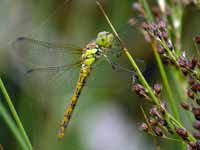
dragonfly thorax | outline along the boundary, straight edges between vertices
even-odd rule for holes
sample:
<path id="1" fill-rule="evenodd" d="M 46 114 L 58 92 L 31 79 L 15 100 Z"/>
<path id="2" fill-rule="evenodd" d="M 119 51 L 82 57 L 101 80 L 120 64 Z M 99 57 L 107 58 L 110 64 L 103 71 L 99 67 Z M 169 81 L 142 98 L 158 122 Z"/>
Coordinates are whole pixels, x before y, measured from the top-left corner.
<path id="1" fill-rule="evenodd" d="M 88 44 L 85 50 L 84 49 L 84 54 L 83 52 L 81 59 L 82 57 L 82 64 L 86 65 L 87 66 L 91 66 L 94 62 L 95 64 L 95 61 L 103 55 L 103 51 L 97 44 L 91 43 L 93 44 Z"/>

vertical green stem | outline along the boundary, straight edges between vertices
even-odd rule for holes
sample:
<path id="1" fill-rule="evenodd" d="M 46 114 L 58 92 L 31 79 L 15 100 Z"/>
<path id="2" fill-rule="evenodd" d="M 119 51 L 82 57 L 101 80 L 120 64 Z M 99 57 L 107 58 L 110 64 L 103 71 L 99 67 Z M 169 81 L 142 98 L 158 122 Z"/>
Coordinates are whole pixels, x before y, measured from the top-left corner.
<path id="1" fill-rule="evenodd" d="M 157 52 L 155 44 L 155 41 L 152 41 L 151 45 L 157 62 L 158 66 L 161 76 L 164 86 L 166 90 L 167 95 L 169 100 L 169 103 L 171 107 L 173 113 L 176 119 L 180 121 L 180 119 L 178 111 L 176 106 L 174 102 L 174 98 L 170 87 L 169 85 L 169 81 L 168 81 L 166 73 L 160 57 L 158 53 Z M 140 0 L 140 1 L 144 8 L 146 13 L 146 17 L 151 23 L 154 19 L 148 4 L 146 1 L 147 0 Z"/>
<path id="2" fill-rule="evenodd" d="M 0 114 L 5 121 L 8 126 L 12 132 L 16 139 L 19 143 L 23 149 L 27 149 L 28 148 L 26 143 L 22 137 L 18 129 L 14 123 L 12 119 L 6 110 L 3 106 L 1 102 L 0 103 Z"/>
<path id="3" fill-rule="evenodd" d="M 29 139 L 22 124 L 20 119 L 15 109 L 13 104 L 12 103 L 10 96 L 9 96 L 5 87 L 0 77 L 0 89 L 1 89 L 6 101 L 13 116 L 20 131 L 30 150 L 31 150 L 33 149 Z"/>
<path id="4" fill-rule="evenodd" d="M 157 52 L 156 47 L 154 41 L 153 41 L 151 45 L 152 45 L 152 48 L 154 52 L 154 54 L 156 58 L 158 67 L 159 67 L 159 69 L 162 79 L 164 85 L 168 96 L 169 103 L 171 107 L 173 113 L 175 117 L 179 122 L 180 120 L 179 114 L 178 112 L 175 101 L 174 102 L 174 98 L 172 94 L 171 89 L 169 85 L 169 82 L 167 78 L 166 73 L 164 69 L 164 67 L 160 58 L 159 54 Z"/>

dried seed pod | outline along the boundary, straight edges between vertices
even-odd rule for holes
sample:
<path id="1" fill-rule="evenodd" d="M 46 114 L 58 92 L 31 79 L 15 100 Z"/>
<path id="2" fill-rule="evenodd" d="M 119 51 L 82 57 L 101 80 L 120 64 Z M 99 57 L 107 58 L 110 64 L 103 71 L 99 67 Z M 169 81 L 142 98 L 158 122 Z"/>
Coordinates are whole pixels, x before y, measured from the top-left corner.
<path id="1" fill-rule="evenodd" d="M 194 78 L 190 76 L 188 80 L 188 83 L 191 85 L 193 85 L 195 82 Z"/>
<path id="2" fill-rule="evenodd" d="M 194 92 L 192 90 L 188 90 L 187 93 L 188 97 L 191 97 L 189 98 L 194 99 Z"/>
<path id="3" fill-rule="evenodd" d="M 152 107 L 152 109 L 151 107 L 149 111 L 150 115 L 158 117 L 160 119 L 162 119 L 162 117 L 157 108 L 156 107 Z"/>
<path id="4" fill-rule="evenodd" d="M 193 135 L 196 139 L 200 139 L 200 132 L 198 131 L 196 132 L 194 132 Z"/>
<path id="5" fill-rule="evenodd" d="M 165 40 L 166 44 L 171 51 L 173 50 L 173 46 L 170 40 L 166 40 L 166 42 Z"/>
<path id="6" fill-rule="evenodd" d="M 195 117 L 195 119 L 200 121 L 200 108 L 198 107 L 194 107 L 193 106 L 192 111 Z"/>
<path id="7" fill-rule="evenodd" d="M 188 74 L 188 69 L 186 68 L 181 67 L 182 74 L 183 73 L 186 77 Z"/>
<path id="8" fill-rule="evenodd" d="M 152 107 L 151 109 L 150 107 L 149 113 L 153 116 L 155 116 L 159 113 L 156 107 Z"/>
<path id="9" fill-rule="evenodd" d="M 139 130 L 142 131 L 148 131 L 148 125 L 147 124 L 143 122 L 144 123 L 141 123 L 138 127 Z"/>
<path id="10" fill-rule="evenodd" d="M 156 119 L 152 118 L 151 118 L 148 120 L 150 125 L 153 126 L 157 125 L 158 123 L 158 121 Z"/>
<path id="11" fill-rule="evenodd" d="M 164 134 L 161 128 L 157 127 L 156 126 L 153 130 L 156 135 L 159 136 L 163 136 Z"/>
<path id="12" fill-rule="evenodd" d="M 147 93 L 147 91 L 144 87 L 143 85 L 139 84 L 135 84 L 135 86 L 134 84 L 132 88 L 135 93 L 136 91 L 136 95 L 137 93 L 138 95 L 143 97 L 147 100 L 150 100 L 150 98 Z"/>
<path id="13" fill-rule="evenodd" d="M 193 124 L 193 127 L 196 129 L 200 129 L 200 121 L 196 120 L 195 121 Z"/>
<path id="14" fill-rule="evenodd" d="M 197 84 L 193 84 L 191 87 L 191 90 L 196 93 L 199 89 L 199 87 L 200 85 L 196 83 Z"/>
<path id="15" fill-rule="evenodd" d="M 188 67 L 193 70 L 197 64 L 197 60 L 194 56 L 193 59 L 192 57 L 190 61 L 188 61 Z"/>
<path id="16" fill-rule="evenodd" d="M 163 39 L 166 41 L 167 41 L 169 37 L 168 36 L 168 32 L 163 31 L 162 34 Z"/>
<path id="17" fill-rule="evenodd" d="M 200 150 L 200 140 L 197 140 L 196 143 L 196 149 L 199 150 Z"/>
<path id="18" fill-rule="evenodd" d="M 167 27 L 167 25 L 165 21 L 164 20 L 160 20 L 158 26 L 160 30 L 165 31 L 166 31 Z"/>
<path id="19" fill-rule="evenodd" d="M 141 24 L 141 27 L 146 31 L 150 30 L 150 25 L 148 23 L 144 22 Z"/>
<path id="20" fill-rule="evenodd" d="M 187 150 L 196 150 L 196 143 L 191 141 L 187 144 L 189 144 L 189 149 Z"/>
<path id="21" fill-rule="evenodd" d="M 167 103 L 165 101 L 161 103 L 160 107 L 160 111 L 163 115 L 166 111 L 167 107 Z"/>
<path id="22" fill-rule="evenodd" d="M 162 89 L 161 85 L 158 83 L 156 84 L 154 84 L 153 88 L 156 94 L 159 95 Z"/>
<path id="23" fill-rule="evenodd" d="M 161 55 L 165 53 L 165 49 L 162 47 L 164 46 L 158 45 L 156 49 L 157 49 L 157 52 Z"/>
<path id="24" fill-rule="evenodd" d="M 185 130 L 187 129 L 181 128 L 177 128 L 175 129 L 177 134 L 185 140 L 187 139 L 188 135 L 187 131 Z"/>
<path id="25" fill-rule="evenodd" d="M 186 110 L 189 110 L 189 104 L 186 102 L 181 102 L 181 107 Z"/>
<path id="26" fill-rule="evenodd" d="M 187 62 L 184 56 L 182 56 L 178 58 L 178 62 L 180 67 L 186 68 L 187 66 Z"/>
<path id="27" fill-rule="evenodd" d="M 200 44 L 200 34 L 199 34 L 194 37 L 194 41 L 198 44 Z"/>

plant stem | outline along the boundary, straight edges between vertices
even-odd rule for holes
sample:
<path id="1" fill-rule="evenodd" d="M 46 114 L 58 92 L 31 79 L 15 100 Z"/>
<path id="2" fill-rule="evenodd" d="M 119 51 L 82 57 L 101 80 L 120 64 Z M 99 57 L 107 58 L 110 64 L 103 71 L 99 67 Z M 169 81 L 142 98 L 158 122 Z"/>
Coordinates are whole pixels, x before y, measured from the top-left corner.
<path id="1" fill-rule="evenodd" d="M 151 45 L 154 52 L 154 54 L 156 58 L 159 69 L 163 82 L 164 85 L 168 96 L 169 103 L 171 107 L 173 113 L 175 117 L 179 122 L 180 120 L 179 114 L 177 108 L 175 104 L 174 98 L 171 91 L 169 84 L 169 82 L 167 78 L 166 73 L 164 69 L 164 67 L 161 61 L 159 54 L 158 55 L 157 50 L 155 45 L 155 41 L 152 41 Z"/>
<path id="2" fill-rule="evenodd" d="M 155 95 L 154 95 L 153 91 L 142 74 L 140 70 L 136 64 L 134 60 L 130 54 L 127 48 L 124 48 L 125 53 L 127 56 L 130 62 L 138 75 L 139 78 L 142 84 L 147 88 L 148 92 L 152 99 L 154 103 L 158 106 L 159 106 L 159 101 Z M 166 113 L 165 118 L 167 122 L 171 127 L 175 125 L 175 127 L 184 128 L 182 124 L 178 121 L 170 114 L 167 111 Z M 188 133 L 188 136 L 191 141 L 196 141 L 194 137 L 193 138 L 192 134 Z M 172 123 L 173 121 L 174 125 L 170 123 Z"/>
<path id="3" fill-rule="evenodd" d="M 13 116 L 20 131 L 30 150 L 31 150 L 33 149 L 29 139 L 24 128 L 20 119 L 15 109 L 13 103 L 12 105 L 12 101 L 3 83 L 1 77 L 0 80 L 0 89 L 1 89 L 6 101 L 11 112 Z"/>
<path id="4" fill-rule="evenodd" d="M 139 0 L 141 4 L 142 4 L 144 8 L 146 13 L 145 14 L 147 19 L 151 22 L 155 21 L 154 20 L 153 16 L 149 7 L 148 2 L 147 4 L 146 0 Z"/>
<path id="5" fill-rule="evenodd" d="M 129 52 L 127 48 L 124 47 L 123 49 L 125 53 L 133 67 L 139 77 L 141 83 L 147 88 L 148 92 L 151 97 L 153 101 L 156 105 L 159 105 L 159 101 L 158 100 L 154 94 L 151 88 L 145 79 L 137 65 Z"/>
<path id="6" fill-rule="evenodd" d="M 2 117 L 5 121 L 8 126 L 12 132 L 16 139 L 23 149 L 27 149 L 28 148 L 26 143 L 22 137 L 18 129 L 14 123 L 12 119 L 4 107 L 0 101 L 0 113 Z"/>
<path id="7" fill-rule="evenodd" d="M 175 102 L 174 97 L 171 91 L 165 70 L 160 57 L 158 53 L 157 52 L 156 47 L 154 39 L 151 44 L 153 50 L 158 66 L 161 76 L 164 86 L 166 90 L 169 101 L 169 103 L 171 107 L 173 113 L 175 117 L 179 122 L 180 120 L 180 119 L 178 111 L 176 106 L 174 102 Z M 148 2 L 147 4 L 146 0 L 140 0 L 140 1 L 144 8 L 146 13 L 146 17 L 151 23 L 154 19 L 154 18 L 149 7 Z"/>
<path id="8" fill-rule="evenodd" d="M 103 14 L 109 25 L 113 31 L 113 32 L 115 36 L 118 40 L 120 43 L 122 49 L 126 55 L 131 64 L 133 68 L 137 74 L 141 83 L 142 83 L 144 87 L 148 90 L 148 94 L 151 96 L 152 100 L 152 101 L 155 105 L 159 107 L 160 106 L 160 102 L 158 98 L 154 95 L 154 93 L 152 89 L 149 85 L 144 77 L 141 72 L 134 60 L 130 53 L 129 54 L 129 50 L 124 46 L 123 42 L 116 31 L 114 27 L 109 19 L 100 3 L 98 1 L 96 2 Z M 167 122 L 170 127 L 174 130 L 175 130 L 175 127 L 182 128 L 184 128 L 180 122 L 175 119 L 172 115 L 167 112 L 166 113 L 164 117 L 166 118 L 164 118 Z M 192 134 L 188 132 L 188 136 L 191 141 L 196 141 Z"/>

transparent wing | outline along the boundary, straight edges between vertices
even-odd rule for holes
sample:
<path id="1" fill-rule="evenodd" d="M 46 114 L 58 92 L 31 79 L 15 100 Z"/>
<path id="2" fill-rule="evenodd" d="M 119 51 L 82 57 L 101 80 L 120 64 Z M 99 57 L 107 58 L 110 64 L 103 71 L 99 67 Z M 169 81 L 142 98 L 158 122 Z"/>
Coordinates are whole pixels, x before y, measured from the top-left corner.
<path id="1" fill-rule="evenodd" d="M 12 52 L 16 57 L 18 61 L 23 63 L 26 67 L 28 72 L 29 71 L 34 70 L 41 71 L 39 70 L 45 71 L 45 70 L 49 71 L 53 70 L 60 70 L 70 68 L 70 66 L 72 67 L 74 66 L 70 64 L 75 64 L 72 62 L 77 62 L 77 59 L 80 59 L 80 55 L 82 54 L 82 48 L 73 45 L 67 44 L 59 44 L 46 42 L 28 38 L 24 37 L 19 37 L 16 41 L 12 43 L 13 50 Z"/>
<path id="2" fill-rule="evenodd" d="M 46 87 L 57 88 L 62 86 L 62 84 L 70 88 L 73 81 L 75 83 L 81 66 L 80 57 L 82 53 L 82 48 L 73 45 L 67 44 L 59 44 L 46 42 L 28 38 L 24 37 L 21 37 L 12 43 L 12 57 L 14 61 L 16 67 L 20 68 L 22 74 L 25 80 L 30 79 L 35 83 L 35 81 L 40 81 L 40 83 Z"/>

